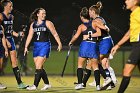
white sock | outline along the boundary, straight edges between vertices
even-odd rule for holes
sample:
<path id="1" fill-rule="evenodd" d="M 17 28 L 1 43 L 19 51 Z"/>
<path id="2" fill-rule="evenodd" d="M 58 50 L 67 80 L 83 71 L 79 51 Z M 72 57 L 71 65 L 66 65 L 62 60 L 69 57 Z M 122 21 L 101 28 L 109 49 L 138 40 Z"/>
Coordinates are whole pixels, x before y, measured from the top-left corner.
<path id="1" fill-rule="evenodd" d="M 108 69 L 110 73 L 111 77 L 111 79 L 112 79 L 114 84 L 118 83 L 117 82 L 117 79 L 115 75 L 115 73 L 112 67 L 109 67 Z"/>

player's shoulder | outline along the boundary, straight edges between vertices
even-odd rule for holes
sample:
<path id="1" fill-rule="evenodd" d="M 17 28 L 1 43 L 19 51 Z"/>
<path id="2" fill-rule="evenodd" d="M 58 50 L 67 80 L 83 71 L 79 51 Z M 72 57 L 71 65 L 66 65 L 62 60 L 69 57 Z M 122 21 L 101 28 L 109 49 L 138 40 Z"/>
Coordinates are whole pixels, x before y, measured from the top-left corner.
<path id="1" fill-rule="evenodd" d="M 77 27 L 82 29 L 82 28 L 86 26 L 83 24 L 81 24 Z"/>
<path id="2" fill-rule="evenodd" d="M 31 22 L 33 23 L 30 23 L 30 27 L 34 27 L 33 26 L 35 22 Z"/>
<path id="3" fill-rule="evenodd" d="M 46 24 L 54 24 L 49 20 L 45 20 Z"/>
<path id="4" fill-rule="evenodd" d="M 99 18 L 95 18 L 97 19 L 93 20 L 93 22 L 103 22 L 103 19 Z"/>
<path id="5" fill-rule="evenodd" d="M 49 27 L 54 26 L 53 22 L 52 22 L 49 20 L 45 20 L 46 26 Z"/>

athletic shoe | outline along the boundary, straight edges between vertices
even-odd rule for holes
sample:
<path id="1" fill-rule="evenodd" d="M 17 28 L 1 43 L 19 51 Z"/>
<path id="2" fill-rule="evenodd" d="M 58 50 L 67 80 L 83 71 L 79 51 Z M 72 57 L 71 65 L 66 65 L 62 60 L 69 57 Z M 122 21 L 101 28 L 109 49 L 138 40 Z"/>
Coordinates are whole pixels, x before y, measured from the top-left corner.
<path id="1" fill-rule="evenodd" d="M 86 88 L 86 84 L 82 83 L 83 87 Z"/>
<path id="2" fill-rule="evenodd" d="M 119 80 L 113 80 L 112 78 L 113 83 L 116 85 L 117 85 L 118 81 Z"/>
<path id="3" fill-rule="evenodd" d="M 113 88 L 116 86 L 113 82 L 112 82 L 110 84 L 112 89 Z"/>
<path id="4" fill-rule="evenodd" d="M 113 88 L 111 87 L 113 86 L 109 85 L 106 90 L 111 90 Z"/>
<path id="5" fill-rule="evenodd" d="M 100 91 L 101 90 L 100 85 L 97 85 L 96 88 L 97 91 Z"/>
<path id="6" fill-rule="evenodd" d="M 76 90 L 84 89 L 85 87 L 84 88 L 82 82 L 81 84 L 77 84 L 75 87 Z"/>
<path id="7" fill-rule="evenodd" d="M 86 87 L 86 84 L 82 83 L 83 87 Z M 79 83 L 75 82 L 73 83 L 76 85 Z"/>
<path id="8" fill-rule="evenodd" d="M 34 85 L 28 87 L 25 89 L 30 90 L 37 90 L 37 87 Z"/>
<path id="9" fill-rule="evenodd" d="M 40 89 L 43 90 L 48 90 L 46 89 L 51 88 L 51 85 L 47 84 L 45 84 L 43 88 Z"/>
<path id="10" fill-rule="evenodd" d="M 5 89 L 8 88 L 4 85 L 0 83 L 0 89 Z"/>
<path id="11" fill-rule="evenodd" d="M 112 89 L 110 84 L 107 85 L 102 87 L 101 86 L 101 90 L 111 90 Z"/>
<path id="12" fill-rule="evenodd" d="M 20 83 L 17 88 L 21 89 L 25 89 L 29 86 L 28 85 L 24 85 L 23 83 Z"/>
<path id="13" fill-rule="evenodd" d="M 108 77 L 104 80 L 103 87 L 107 85 L 112 81 L 110 77 Z"/>
<path id="14" fill-rule="evenodd" d="M 89 82 L 89 86 L 91 86 L 95 87 L 96 86 L 96 82 L 94 81 L 90 83 Z"/>

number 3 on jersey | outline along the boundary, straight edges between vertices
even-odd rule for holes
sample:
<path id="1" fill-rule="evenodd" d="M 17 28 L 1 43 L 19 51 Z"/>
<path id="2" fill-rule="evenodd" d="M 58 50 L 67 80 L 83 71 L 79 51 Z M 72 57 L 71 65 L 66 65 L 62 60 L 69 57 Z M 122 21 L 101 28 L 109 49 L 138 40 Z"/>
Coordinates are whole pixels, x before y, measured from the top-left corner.
<path id="1" fill-rule="evenodd" d="M 37 32 L 37 40 L 39 40 L 40 34 L 40 32 Z"/>

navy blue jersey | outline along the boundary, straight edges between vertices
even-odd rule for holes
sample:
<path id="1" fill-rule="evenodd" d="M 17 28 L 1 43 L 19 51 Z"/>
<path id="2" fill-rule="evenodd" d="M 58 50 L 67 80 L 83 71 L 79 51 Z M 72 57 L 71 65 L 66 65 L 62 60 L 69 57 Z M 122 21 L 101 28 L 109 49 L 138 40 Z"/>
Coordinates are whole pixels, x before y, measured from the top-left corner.
<path id="1" fill-rule="evenodd" d="M 99 53 L 102 55 L 108 55 L 110 52 L 113 46 L 113 42 L 111 36 L 110 37 L 109 32 L 105 31 L 106 30 L 101 29 L 101 36 L 99 38 L 100 42 L 99 43 Z M 105 20 L 101 17 L 96 17 L 95 19 L 99 18 L 100 19 L 102 20 L 104 25 L 106 25 L 106 24 Z"/>
<path id="2" fill-rule="evenodd" d="M 89 35 L 89 38 L 86 40 L 91 41 L 97 41 L 97 37 L 92 37 L 92 34 L 96 33 L 96 31 L 92 26 L 92 21 L 87 22 L 89 23 L 82 23 L 88 28 L 86 30 L 81 33 L 84 35 Z"/>
<path id="3" fill-rule="evenodd" d="M 0 25 L 0 44 L 2 41 L 3 35 L 2 31 L 2 27 Z"/>
<path id="4" fill-rule="evenodd" d="M 44 22 L 43 20 L 41 24 L 37 25 L 37 21 L 36 20 L 33 24 L 34 34 L 34 42 L 45 42 L 49 41 L 50 30 L 48 29 L 46 25 L 46 21 L 44 19 Z"/>
<path id="5" fill-rule="evenodd" d="M 6 37 L 11 37 L 12 36 L 13 28 L 13 18 L 11 13 L 8 19 L 4 13 L 1 13 L 3 17 L 2 26 L 3 24 L 4 29 L 4 33 Z"/>
<path id="6" fill-rule="evenodd" d="M 105 37 L 109 36 L 109 33 L 103 29 L 101 29 L 101 36 L 99 38 L 101 39 Z M 104 25 L 106 25 L 106 22 L 105 21 L 102 17 L 98 16 L 100 17 L 96 17 L 94 20 L 99 18 L 100 19 L 102 20 Z"/>

